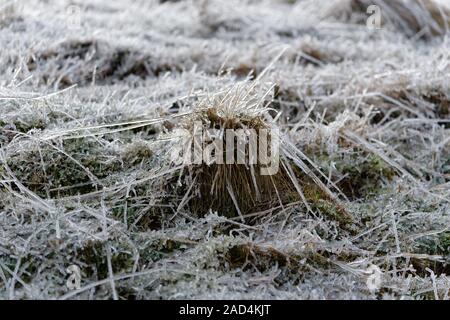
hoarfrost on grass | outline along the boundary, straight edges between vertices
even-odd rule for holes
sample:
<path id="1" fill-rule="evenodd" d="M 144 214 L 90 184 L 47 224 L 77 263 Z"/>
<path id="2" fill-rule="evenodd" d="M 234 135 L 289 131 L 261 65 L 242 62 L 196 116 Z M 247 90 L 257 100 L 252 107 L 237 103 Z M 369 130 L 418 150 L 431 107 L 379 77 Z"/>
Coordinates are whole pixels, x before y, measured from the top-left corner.
<path id="1" fill-rule="evenodd" d="M 52 298 L 71 299 L 202 299 L 448 299 L 450 287 L 450 125 L 448 8 L 426 1 L 375 1 L 386 15 L 381 30 L 366 29 L 366 0 L 312 1 L 308 0 L 222 1 L 93 1 L 79 3 L 80 26 L 66 23 L 71 13 L 68 2 L 31 0 L 24 7 L 18 0 L 0 3 L 0 238 L 0 299 Z M 170 145 L 165 142 L 185 120 L 206 97 L 219 97 L 230 88 L 252 86 L 256 83 L 270 90 L 261 102 L 270 109 L 291 151 L 296 150 L 288 165 L 299 163 L 316 174 L 314 183 L 306 179 L 299 182 L 305 197 L 262 208 L 251 214 L 251 223 L 203 207 L 192 213 L 192 207 L 179 205 L 187 200 L 188 188 L 179 178 L 183 173 L 167 161 Z M 75 265 L 80 271 L 80 287 L 72 291 L 66 284 Z M 351 227 L 341 218 L 344 211 L 352 218 Z M 323 189 L 329 190 L 333 197 L 325 196 Z"/>

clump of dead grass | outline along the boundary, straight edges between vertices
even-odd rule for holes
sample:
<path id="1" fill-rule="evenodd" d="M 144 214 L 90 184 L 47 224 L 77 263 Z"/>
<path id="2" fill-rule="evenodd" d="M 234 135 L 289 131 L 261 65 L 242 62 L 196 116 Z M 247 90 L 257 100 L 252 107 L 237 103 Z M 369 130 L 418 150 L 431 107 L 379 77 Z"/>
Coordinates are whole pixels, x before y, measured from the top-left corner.
<path id="1" fill-rule="evenodd" d="M 268 133 L 268 148 L 272 139 L 280 139 L 272 136 L 274 124 L 263 104 L 266 96 L 258 97 L 252 92 L 256 89 L 246 83 L 217 94 L 211 95 L 197 104 L 189 115 L 181 121 L 180 127 L 189 132 L 193 132 L 195 124 L 201 124 L 203 130 L 216 129 L 216 137 L 210 137 L 218 140 L 223 147 L 221 153 L 217 152 L 212 160 L 192 165 L 188 165 L 183 168 L 181 179 L 190 189 L 184 198 L 186 203 L 181 203 L 180 207 L 187 205 L 195 212 L 202 214 L 211 209 L 219 212 L 226 216 L 233 217 L 243 215 L 257 211 L 257 209 L 266 210 L 276 204 L 292 200 L 295 189 L 285 169 L 281 168 L 275 175 L 265 175 L 261 173 L 265 165 L 258 161 L 249 160 L 250 150 L 250 141 L 246 135 L 244 143 L 246 144 L 243 155 L 239 154 L 233 138 L 233 146 L 227 146 L 226 132 L 240 130 L 256 132 L 256 140 L 251 142 L 261 143 L 262 138 L 258 135 L 262 132 Z M 227 152 L 232 152 L 235 163 L 226 165 Z M 269 150 L 267 154 L 277 157 L 276 150 Z M 242 156 L 246 157 L 244 163 L 237 163 L 237 159 Z"/>
<path id="2" fill-rule="evenodd" d="M 216 211 L 221 215 L 247 222 L 269 215 L 277 210 L 283 210 L 285 206 L 294 203 L 303 203 L 305 210 L 322 214 L 329 219 L 340 222 L 344 229 L 355 221 L 340 202 L 337 187 L 334 192 L 328 188 L 322 180 L 327 181 L 326 177 L 305 154 L 294 146 L 278 127 L 276 112 L 267 107 L 273 98 L 269 96 L 273 89 L 261 91 L 259 79 L 253 82 L 244 81 L 216 94 L 208 94 L 195 105 L 185 118 L 180 121 L 179 127 L 184 129 L 187 135 L 191 134 L 189 148 L 195 144 L 193 131 L 195 124 L 200 124 L 203 130 L 216 129 L 216 134 L 213 140 L 218 139 L 226 152 L 215 154 L 212 161 L 182 164 L 179 174 L 174 175 L 173 183 L 180 183 L 182 187 L 178 188 L 182 196 L 177 212 L 187 208 L 197 216 L 202 216 L 210 210 Z M 266 161 L 251 161 L 249 131 L 257 133 L 254 140 L 261 148 L 261 130 L 268 132 L 269 152 L 278 166 L 277 171 L 271 174 L 262 174 L 267 165 Z M 237 149 L 227 149 L 226 130 L 244 130 L 247 139 L 236 141 L 245 143 L 244 163 L 226 163 L 227 152 L 234 152 L 235 161 L 239 156 Z M 171 139 L 175 141 L 175 150 L 179 150 L 180 139 L 179 131 L 175 130 Z M 271 143 L 271 139 L 278 139 L 280 144 L 278 152 Z"/>

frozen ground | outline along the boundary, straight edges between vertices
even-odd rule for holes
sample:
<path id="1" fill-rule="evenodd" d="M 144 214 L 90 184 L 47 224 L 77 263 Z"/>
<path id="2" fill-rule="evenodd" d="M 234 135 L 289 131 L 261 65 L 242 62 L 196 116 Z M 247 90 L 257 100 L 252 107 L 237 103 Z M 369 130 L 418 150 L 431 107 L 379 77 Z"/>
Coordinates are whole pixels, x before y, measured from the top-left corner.
<path id="1" fill-rule="evenodd" d="M 335 0 L 193 1 L 55 1 L 2 1 L 0 12 L 0 299 L 223 299 L 450 299 L 450 46 L 447 0 L 439 8 L 428 1 Z M 229 199 L 229 194 L 203 192 L 187 172 L 200 172 L 194 166 L 181 171 L 168 158 L 176 130 L 194 118 L 198 110 L 255 103 L 258 110 L 271 113 L 286 145 L 298 153 L 287 158 L 286 163 L 302 167 L 291 174 L 304 194 L 300 200 L 286 190 L 280 200 L 247 209 L 248 220 L 228 214 L 236 208 L 210 210 L 214 202 Z M 380 30 L 367 29 L 365 8 L 372 3 L 381 7 L 382 21 Z M 238 189 L 233 203 L 246 203 L 250 194 Z M 70 283 L 80 272 L 80 283 Z M 240 88 L 249 93 L 247 97 L 238 94 Z"/>

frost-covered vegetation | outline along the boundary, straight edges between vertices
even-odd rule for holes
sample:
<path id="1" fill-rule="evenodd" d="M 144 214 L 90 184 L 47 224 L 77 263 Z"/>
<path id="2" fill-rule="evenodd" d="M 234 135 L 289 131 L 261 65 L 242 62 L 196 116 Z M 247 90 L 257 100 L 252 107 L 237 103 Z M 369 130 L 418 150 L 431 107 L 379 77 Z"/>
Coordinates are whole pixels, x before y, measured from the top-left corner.
<path id="1" fill-rule="evenodd" d="M 450 285 L 450 12 L 447 1 L 319 0 L 275 0 L 83 1 L 0 1 L 0 299 L 339 299 L 449 299 Z M 198 120 L 206 127 L 278 128 L 281 133 L 280 172 L 268 180 L 245 166 L 175 165 L 170 158 L 179 130 L 190 126 Z M 381 30 L 368 30 L 366 8 L 373 3 L 382 8 Z M 72 289 L 66 285 L 76 268 L 81 272 L 80 288 Z"/>

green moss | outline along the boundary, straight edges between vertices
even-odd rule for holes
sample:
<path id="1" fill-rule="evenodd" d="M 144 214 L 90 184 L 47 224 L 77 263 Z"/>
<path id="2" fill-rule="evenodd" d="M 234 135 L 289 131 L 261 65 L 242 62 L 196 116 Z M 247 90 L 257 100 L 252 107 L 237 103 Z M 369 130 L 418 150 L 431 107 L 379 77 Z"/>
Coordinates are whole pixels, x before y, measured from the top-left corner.
<path id="1" fill-rule="evenodd" d="M 40 263 L 38 259 L 30 254 L 28 254 L 21 257 L 21 266 L 19 276 L 21 280 L 25 283 L 29 283 L 33 278 L 38 269 Z M 11 270 L 14 270 L 16 266 L 18 257 L 11 255 L 0 255 L 0 258 L 5 266 Z M 20 282 L 17 282 L 17 284 L 20 288 L 22 286 Z M 5 272 L 6 277 L 11 274 Z"/>
<path id="2" fill-rule="evenodd" d="M 244 269 L 252 268 L 252 264 L 248 264 L 251 262 L 261 271 L 267 270 L 267 269 L 275 264 L 282 267 L 287 265 L 291 263 L 289 256 L 273 248 L 263 248 L 255 245 L 249 244 L 243 244 L 239 245 L 236 245 L 230 248 L 226 254 L 226 258 L 230 265 L 230 266 L 234 268 L 239 267 L 244 267 Z M 294 259 L 292 263 L 296 263 Z"/>
<path id="3" fill-rule="evenodd" d="M 33 116 L 18 118 L 16 120 L 9 122 L 7 122 L 0 120 L 0 129 L 5 126 L 9 124 L 10 125 L 14 125 L 17 131 L 19 132 L 26 133 L 33 129 L 35 130 L 37 129 L 42 130 L 46 128 L 48 124 L 46 120 L 42 117 L 41 117 L 34 115 Z"/>
<path id="4" fill-rule="evenodd" d="M 152 187 L 152 185 L 146 183 L 144 184 L 135 186 L 130 192 L 131 196 L 127 198 L 123 198 L 111 199 L 112 213 L 113 217 L 117 220 L 122 221 L 131 229 L 135 231 L 159 230 L 164 226 L 173 225 L 169 218 L 173 216 L 176 209 L 176 203 L 181 202 L 181 197 L 175 199 L 174 196 L 163 193 L 159 194 Z"/>
<path id="5" fill-rule="evenodd" d="M 414 247 L 414 252 L 419 254 L 438 255 L 443 257 L 443 261 L 435 261 L 420 259 L 412 259 L 411 262 L 417 271 L 417 273 L 421 275 L 426 275 L 430 273 L 425 269 L 431 269 L 436 275 L 443 274 L 450 274 L 450 232 L 446 231 L 436 236 L 421 238 L 415 242 Z"/>
<path id="6" fill-rule="evenodd" d="M 313 183 L 307 183 L 309 184 L 304 184 L 303 191 L 306 199 L 312 210 L 317 211 L 328 219 L 335 221 L 339 224 L 339 226 L 345 230 L 355 233 L 355 222 L 353 218 L 347 210 L 334 200 L 329 197 L 320 187 Z"/>
<path id="7" fill-rule="evenodd" d="M 58 253 L 54 251 L 44 253 L 26 254 L 20 257 L 20 268 L 17 275 L 21 281 L 16 281 L 15 285 L 16 289 L 23 287 L 22 283 L 28 284 L 35 280 L 38 275 L 51 270 L 52 274 L 56 274 L 58 276 L 52 277 L 53 285 L 60 285 L 61 287 L 65 285 L 65 279 L 59 276 L 59 272 L 54 269 L 54 265 L 48 264 L 49 260 L 57 261 L 58 257 Z M 10 254 L 4 255 L 0 255 L 0 259 L 4 265 L 6 267 L 10 270 L 14 270 L 16 268 L 18 256 Z M 7 272 L 3 272 L 7 278 L 11 276 L 11 274 Z"/>
<path id="8" fill-rule="evenodd" d="M 99 188 L 93 180 L 93 176 L 99 180 L 108 178 L 113 173 L 119 171 L 122 167 L 120 158 L 109 150 L 98 145 L 98 143 L 88 139 L 75 139 L 73 140 L 66 140 L 61 143 L 56 143 L 52 146 L 48 145 L 42 145 L 13 155 L 7 159 L 7 163 L 19 180 L 27 187 L 41 196 L 47 197 L 47 192 L 51 197 L 81 194 L 94 191 Z"/>
<path id="9" fill-rule="evenodd" d="M 343 163 L 338 163 L 338 169 L 342 174 L 347 176 L 338 184 L 346 194 L 346 195 L 353 198 L 364 198 L 376 196 L 381 191 L 380 184 L 384 179 L 391 180 L 395 175 L 395 171 L 380 158 L 375 155 L 370 155 L 365 158 L 354 158 L 347 162 Z"/>
<path id="10" fill-rule="evenodd" d="M 422 293 L 421 293 L 416 296 L 418 300 L 436 300 L 436 298 L 433 290 L 429 291 L 426 292 Z"/>
<path id="11" fill-rule="evenodd" d="M 333 178 L 339 181 L 337 185 L 344 194 L 351 200 L 362 199 L 369 199 L 384 193 L 384 186 L 383 182 L 391 180 L 396 174 L 395 170 L 381 159 L 378 155 L 368 154 L 364 152 L 356 152 L 349 155 L 348 154 L 336 155 L 331 157 L 326 154 L 322 154 L 318 156 L 312 155 L 325 173 L 331 171 L 335 177 Z M 331 169 L 331 164 L 335 165 Z"/>
<path id="12" fill-rule="evenodd" d="M 450 181 L 450 155 L 448 155 L 448 160 L 443 164 L 442 169 L 442 173 L 447 176 L 446 180 L 449 181 Z"/>
<path id="13" fill-rule="evenodd" d="M 440 246 L 444 255 L 449 255 L 450 253 L 450 232 L 444 232 L 446 233 L 442 233 L 439 238 Z"/>
<path id="14" fill-rule="evenodd" d="M 140 249 L 140 264 L 147 264 L 155 262 L 167 257 L 168 257 L 178 251 L 184 251 L 188 247 L 187 243 L 176 239 L 168 238 L 159 238 L 161 239 L 156 239 L 150 243 L 147 243 L 146 246 Z"/>
<path id="15" fill-rule="evenodd" d="M 87 277 L 92 277 L 96 275 L 97 279 L 104 279 L 109 276 L 108 271 L 107 258 L 105 244 L 97 241 L 91 241 L 75 252 L 74 261 L 77 265 L 79 265 L 83 273 Z M 133 255 L 130 253 L 128 248 L 120 248 L 120 250 L 114 251 L 111 254 L 111 263 L 112 269 L 114 274 L 120 273 L 131 272 L 134 264 Z"/>
<path id="16" fill-rule="evenodd" d="M 40 118 L 34 118 L 29 121 L 24 122 L 20 121 L 13 122 L 19 132 L 26 133 L 33 129 L 36 130 L 36 129 L 43 130 L 47 127 L 47 123 L 44 119 Z"/>
<path id="17" fill-rule="evenodd" d="M 437 236 L 422 238 L 416 243 L 416 252 L 422 253 L 426 253 L 432 255 L 441 255 L 445 257 L 450 255 L 450 231 L 445 232 L 441 233 Z"/>
<path id="18" fill-rule="evenodd" d="M 122 160 L 126 166 L 131 166 L 139 164 L 149 159 L 153 156 L 153 152 L 148 144 L 143 141 L 136 141 L 129 144 L 124 147 L 124 151 L 122 153 Z"/>
<path id="19" fill-rule="evenodd" d="M 134 288 L 126 286 L 122 286 L 118 285 L 120 286 L 116 286 L 116 291 L 119 299 L 122 300 L 137 300 L 136 294 L 136 290 Z"/>
<path id="20" fill-rule="evenodd" d="M 234 269 L 240 269 L 245 272 L 248 271 L 256 271 L 260 273 L 271 272 L 270 270 L 276 268 L 281 271 L 274 277 L 273 281 L 276 286 L 280 286 L 284 283 L 288 281 L 294 284 L 298 284 L 307 270 L 308 269 L 298 263 L 299 259 L 297 257 L 291 256 L 271 247 L 262 247 L 250 243 L 232 246 L 224 255 L 225 261 L 229 268 Z"/>
<path id="21" fill-rule="evenodd" d="M 298 284 L 308 272 L 314 271 L 317 268 L 324 268 L 329 269 L 332 265 L 327 256 L 317 252 L 312 251 L 304 252 L 303 256 L 292 254 L 288 254 L 269 246 L 265 247 L 250 243 L 238 244 L 231 247 L 227 250 L 223 256 L 226 267 L 233 269 L 240 269 L 245 272 L 248 271 L 256 271 L 259 273 L 270 272 L 277 267 L 279 271 L 273 280 L 276 286 L 281 286 L 287 282 Z M 218 253 L 219 258 L 222 253 Z"/>

